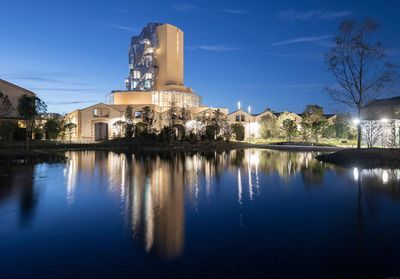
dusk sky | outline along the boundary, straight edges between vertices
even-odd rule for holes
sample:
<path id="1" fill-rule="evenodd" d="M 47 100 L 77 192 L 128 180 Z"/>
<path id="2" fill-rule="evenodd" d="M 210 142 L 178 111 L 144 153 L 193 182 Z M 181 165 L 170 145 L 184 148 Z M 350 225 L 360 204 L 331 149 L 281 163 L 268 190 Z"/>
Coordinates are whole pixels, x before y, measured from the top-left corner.
<path id="1" fill-rule="evenodd" d="M 306 104 L 313 103 L 323 105 L 327 112 L 336 112 L 339 107 L 333 103 L 323 90 L 324 86 L 335 83 L 332 76 L 324 70 L 323 54 L 332 43 L 332 38 L 341 21 L 347 19 L 361 19 L 368 16 L 381 21 L 382 27 L 378 34 L 392 62 L 400 63 L 400 0 L 330 1 L 287 1 L 234 1 L 199 0 L 195 1 L 142 1 L 124 0 L 104 1 L 74 0 L 62 1 L 46 0 L 30 1 L 4 0 L 0 12 L 0 77 L 37 93 L 48 105 L 49 111 L 63 113 L 104 101 L 111 90 L 124 89 L 124 80 L 128 74 L 128 48 L 131 36 L 137 35 L 148 22 L 170 23 L 182 29 L 185 34 L 185 83 L 203 97 L 203 104 L 215 107 L 227 107 L 233 111 L 239 99 L 246 108 L 250 104 L 255 112 L 261 112 L 267 107 L 277 111 L 287 110 L 301 113 Z"/>

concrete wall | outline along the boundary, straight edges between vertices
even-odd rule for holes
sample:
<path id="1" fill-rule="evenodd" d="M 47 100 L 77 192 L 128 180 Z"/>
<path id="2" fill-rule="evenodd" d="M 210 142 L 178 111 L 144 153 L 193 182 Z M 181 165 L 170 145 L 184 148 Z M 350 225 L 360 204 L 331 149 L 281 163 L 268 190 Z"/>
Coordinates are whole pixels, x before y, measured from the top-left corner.
<path id="1" fill-rule="evenodd" d="M 169 24 L 165 24 L 157 27 L 157 33 L 159 44 L 159 46 L 156 52 L 158 71 L 156 83 L 156 90 L 162 90 L 167 89 L 166 85 L 183 85 L 184 81 L 184 33 L 177 27 Z"/>

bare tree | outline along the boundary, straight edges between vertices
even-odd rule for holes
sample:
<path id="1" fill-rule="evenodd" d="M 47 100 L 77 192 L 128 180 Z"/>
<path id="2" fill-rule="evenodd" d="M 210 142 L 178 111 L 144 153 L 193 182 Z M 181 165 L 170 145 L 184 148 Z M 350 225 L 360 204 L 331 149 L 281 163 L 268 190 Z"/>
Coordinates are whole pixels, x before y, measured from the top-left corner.
<path id="1" fill-rule="evenodd" d="M 327 69 L 332 72 L 340 86 L 338 87 L 327 87 L 327 91 L 334 100 L 356 109 L 359 118 L 360 120 L 363 108 L 378 98 L 384 93 L 388 91 L 394 83 L 396 78 L 395 66 L 385 60 L 384 50 L 380 42 L 374 39 L 374 36 L 379 27 L 378 23 L 371 19 L 367 18 L 360 22 L 352 20 L 342 22 L 336 35 L 335 40 L 335 45 L 325 54 L 325 60 Z M 357 140 L 357 148 L 361 147 L 361 125 L 357 124 L 358 135 Z"/>
<path id="2" fill-rule="evenodd" d="M 379 121 L 369 120 L 367 121 L 363 121 L 360 125 L 365 133 L 363 134 L 363 138 L 369 148 L 373 147 L 378 141 L 381 136 L 382 129 L 382 125 Z"/>
<path id="3" fill-rule="evenodd" d="M 0 90 L 0 118 L 7 116 L 12 110 L 13 108 L 11 103 L 7 95 L 3 94 Z"/>
<path id="4" fill-rule="evenodd" d="M 399 146 L 400 142 L 400 127 L 398 124 L 397 126 L 396 120 L 391 120 L 389 124 L 388 122 L 389 134 L 387 139 L 387 143 L 388 147 L 393 148 L 395 148 Z"/>

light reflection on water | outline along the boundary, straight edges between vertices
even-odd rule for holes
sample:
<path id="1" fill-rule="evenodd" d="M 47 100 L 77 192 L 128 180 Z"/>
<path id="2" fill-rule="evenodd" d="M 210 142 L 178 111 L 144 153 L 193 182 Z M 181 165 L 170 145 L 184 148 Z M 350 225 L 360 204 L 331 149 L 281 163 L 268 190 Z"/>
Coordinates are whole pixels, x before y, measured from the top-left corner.
<path id="1" fill-rule="evenodd" d="M 172 259 L 182 254 L 184 246 L 184 205 L 186 197 L 192 208 L 198 208 L 200 193 L 204 191 L 205 196 L 209 200 L 214 179 L 219 173 L 227 170 L 237 177 L 237 202 L 242 206 L 245 198 L 252 202 L 260 194 L 259 171 L 265 174 L 271 174 L 276 173 L 285 184 L 291 185 L 291 178 L 300 174 L 305 185 L 317 185 L 322 184 L 325 171 L 332 170 L 340 174 L 348 175 L 348 171 L 328 164 L 324 164 L 313 159 L 318 153 L 307 152 L 301 153 L 248 149 L 221 153 L 200 154 L 165 156 L 138 156 L 134 154 L 119 154 L 111 152 L 102 154 L 99 159 L 97 152 L 71 152 L 66 155 L 71 159 L 66 165 L 64 173 L 67 187 L 67 204 L 73 203 L 77 181 L 78 173 L 84 171 L 88 173 L 105 176 L 108 180 L 108 189 L 110 193 L 120 196 L 121 201 L 129 213 L 133 238 L 142 243 L 146 252 L 156 251 L 159 257 L 167 259 Z M 400 170 L 377 169 L 367 170 L 361 170 L 353 168 L 353 178 L 355 182 L 362 181 L 368 187 L 372 189 L 377 188 L 385 192 L 384 185 L 394 185 L 400 182 Z M 200 189 L 199 182 L 203 176 L 205 181 L 205 189 Z M 243 180 L 242 173 L 247 179 Z"/>
<path id="2" fill-rule="evenodd" d="M 227 152 L 215 152 L 204 154 L 129 154 L 98 151 L 94 152 L 68 152 L 69 161 L 64 165 L 53 166 L 44 164 L 20 169 L 0 182 L 0 213 L 20 220 L 19 224 L 32 224 L 35 218 L 35 209 L 41 201 L 49 198 L 38 185 L 49 180 L 55 185 L 60 185 L 65 188 L 64 204 L 68 209 L 87 204 L 81 200 L 90 201 L 90 194 L 95 198 L 103 190 L 119 203 L 119 212 L 130 231 L 130 235 L 136 245 L 143 253 L 155 256 L 160 259 L 172 260 L 185 255 L 187 221 L 194 222 L 193 214 L 215 207 L 215 198 L 225 197 L 218 212 L 222 212 L 224 204 L 237 215 L 238 223 L 242 228 L 251 223 L 246 215 L 246 209 L 253 205 L 263 206 L 266 199 L 278 194 L 271 191 L 279 185 L 281 193 L 299 191 L 299 186 L 305 189 L 321 188 L 331 186 L 329 179 L 336 179 L 349 188 L 353 186 L 359 187 L 359 204 L 363 190 L 369 195 L 383 194 L 396 200 L 400 198 L 400 170 L 379 169 L 363 170 L 356 168 L 346 169 L 319 162 L 314 159 L 317 153 L 307 152 L 286 152 L 270 150 L 247 149 Z M 18 203 L 18 194 L 20 206 L 19 214 L 13 214 L 15 207 L 6 204 Z M 97 202 L 92 208 L 96 214 L 96 206 L 100 209 L 105 205 Z M 51 192 L 46 186 L 58 203 L 59 192 Z M 235 203 L 240 209 L 236 211 L 231 203 Z M 50 168 L 54 176 L 47 178 Z M 4 207 L 9 211 L 1 211 Z M 306 199 L 298 193 L 301 199 Z"/>

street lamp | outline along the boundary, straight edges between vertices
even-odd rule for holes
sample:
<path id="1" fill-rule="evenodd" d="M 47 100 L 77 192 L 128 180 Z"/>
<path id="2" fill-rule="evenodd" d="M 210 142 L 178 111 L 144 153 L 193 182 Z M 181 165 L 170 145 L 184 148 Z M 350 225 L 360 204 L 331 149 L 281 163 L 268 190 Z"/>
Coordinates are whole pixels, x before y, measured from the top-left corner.
<path id="1" fill-rule="evenodd" d="M 249 132 L 249 137 L 251 140 L 251 129 L 250 131 L 251 121 L 250 123 L 251 119 L 251 106 L 248 106 L 249 121 L 249 125 L 248 123 L 249 129 L 248 128 Z"/>

